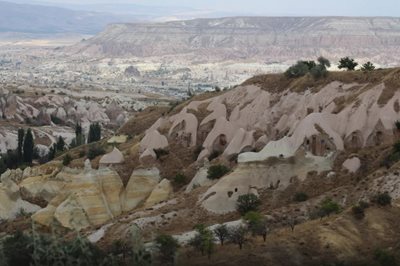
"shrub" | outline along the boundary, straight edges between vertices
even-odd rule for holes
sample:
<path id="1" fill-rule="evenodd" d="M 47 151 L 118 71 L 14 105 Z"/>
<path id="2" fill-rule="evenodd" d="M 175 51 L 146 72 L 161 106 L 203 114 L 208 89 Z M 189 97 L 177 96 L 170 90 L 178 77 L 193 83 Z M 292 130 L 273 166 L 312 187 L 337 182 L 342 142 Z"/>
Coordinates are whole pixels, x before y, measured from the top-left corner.
<path id="1" fill-rule="evenodd" d="M 375 67 L 369 60 L 368 62 L 362 65 L 361 70 L 365 72 L 369 71 L 373 71 L 375 68 Z"/>
<path id="2" fill-rule="evenodd" d="M 354 59 L 347 57 L 343 57 L 345 58 L 341 58 L 339 62 L 338 68 L 341 69 L 345 68 L 346 69 L 349 71 L 355 70 L 355 68 L 358 64 Z"/>
<path id="3" fill-rule="evenodd" d="M 70 154 L 66 154 L 63 158 L 63 162 L 62 162 L 64 166 L 68 166 L 72 161 L 73 159 Z"/>
<path id="4" fill-rule="evenodd" d="M 307 201 L 309 197 L 308 196 L 306 193 L 302 192 L 297 192 L 299 193 L 296 193 L 293 199 L 294 201 L 298 202 L 302 202 Z"/>
<path id="5" fill-rule="evenodd" d="M 398 265 L 395 257 L 388 252 L 388 251 L 381 249 L 376 249 L 374 253 L 374 260 L 378 262 L 381 266 L 394 266 Z"/>
<path id="6" fill-rule="evenodd" d="M 91 160 L 97 157 L 98 156 L 105 154 L 106 152 L 101 146 L 95 145 L 90 147 L 87 153 L 87 158 Z"/>
<path id="7" fill-rule="evenodd" d="M 223 246 L 225 241 L 229 236 L 229 231 L 226 225 L 222 224 L 220 224 L 214 229 L 214 233 L 219 240 L 221 244 L 221 246 Z"/>
<path id="8" fill-rule="evenodd" d="M 187 178 L 184 174 L 180 173 L 178 173 L 178 175 L 177 173 L 173 179 L 174 183 L 178 184 L 179 185 L 184 185 L 186 182 Z"/>
<path id="9" fill-rule="evenodd" d="M 395 123 L 396 128 L 399 130 L 400 130 L 400 120 L 397 120 Z"/>
<path id="10" fill-rule="evenodd" d="M 174 265 L 175 257 L 176 252 L 179 247 L 178 241 L 176 239 L 169 235 L 159 235 L 155 240 L 156 247 L 158 251 L 159 255 L 159 259 L 162 264 L 165 265 Z"/>
<path id="11" fill-rule="evenodd" d="M 214 165 L 209 167 L 207 174 L 207 178 L 213 180 L 221 178 L 223 176 L 229 172 L 229 170 L 226 166 L 222 165 Z"/>
<path id="12" fill-rule="evenodd" d="M 392 198 L 389 194 L 388 192 L 383 192 L 385 193 L 380 193 L 375 196 L 373 200 L 373 201 L 382 206 L 386 206 L 391 204 Z"/>
<path id="13" fill-rule="evenodd" d="M 320 206 L 321 216 L 328 216 L 333 213 L 338 213 L 340 212 L 340 208 L 339 204 L 332 200 L 333 199 L 328 198 L 324 200 L 323 200 Z"/>
<path id="14" fill-rule="evenodd" d="M 251 193 L 250 194 L 240 195 L 237 201 L 236 208 L 241 215 L 245 215 L 247 213 L 251 211 L 256 211 L 261 204 L 261 202 L 259 198 L 255 195 Z"/>
<path id="15" fill-rule="evenodd" d="M 3 243 L 3 252 L 5 259 L 7 265 L 30 266 L 32 262 L 32 254 L 33 250 L 31 244 L 31 238 L 23 234 L 22 232 L 18 231 L 12 236 L 5 239 Z"/>
<path id="16" fill-rule="evenodd" d="M 285 73 L 286 77 L 291 78 L 301 77 L 306 75 L 310 70 L 309 68 L 309 64 L 308 64 L 303 61 L 299 61 L 294 65 L 293 65 L 287 69 Z"/>

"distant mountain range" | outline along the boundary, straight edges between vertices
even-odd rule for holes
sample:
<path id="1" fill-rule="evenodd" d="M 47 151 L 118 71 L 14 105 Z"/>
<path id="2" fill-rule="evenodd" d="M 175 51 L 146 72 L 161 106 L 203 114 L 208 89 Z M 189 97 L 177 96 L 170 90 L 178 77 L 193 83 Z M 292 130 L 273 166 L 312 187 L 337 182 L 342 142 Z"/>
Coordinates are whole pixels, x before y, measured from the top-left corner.
<path id="1" fill-rule="evenodd" d="M 41 1 L 14 0 L 15 3 L 0 0 L 0 33 L 5 32 L 43 34 L 68 33 L 91 34 L 97 33 L 104 29 L 108 24 L 115 23 L 154 21 L 165 21 L 191 19 L 201 17 L 215 17 L 233 15 L 228 13 L 215 12 L 208 10 L 199 10 L 182 7 L 152 6 L 141 5 L 129 3 L 102 3 L 92 4 L 83 2 L 70 4 Z"/>
<path id="2" fill-rule="evenodd" d="M 0 32 L 7 32 L 30 33 L 41 34 L 70 33 L 94 34 L 104 29 L 107 24 L 119 22 L 133 22 L 138 20 L 133 16 L 116 15 L 109 13 L 71 10 L 63 8 L 40 5 L 18 4 L 0 1 Z"/>
<path id="3" fill-rule="evenodd" d="M 230 17 L 218 19 L 200 19 L 159 23 L 131 24 L 116 24 L 108 26 L 104 31 L 94 37 L 71 48 L 75 52 L 82 52 L 94 55 L 99 54 L 113 57 L 128 56 L 146 57 L 173 56 L 180 55 L 195 60 L 201 61 L 250 59 L 267 62 L 296 60 L 302 58 L 314 58 L 320 55 L 324 55 L 334 59 L 348 55 L 363 59 L 374 60 L 384 65 L 398 64 L 400 57 L 400 18 L 368 17 Z"/>

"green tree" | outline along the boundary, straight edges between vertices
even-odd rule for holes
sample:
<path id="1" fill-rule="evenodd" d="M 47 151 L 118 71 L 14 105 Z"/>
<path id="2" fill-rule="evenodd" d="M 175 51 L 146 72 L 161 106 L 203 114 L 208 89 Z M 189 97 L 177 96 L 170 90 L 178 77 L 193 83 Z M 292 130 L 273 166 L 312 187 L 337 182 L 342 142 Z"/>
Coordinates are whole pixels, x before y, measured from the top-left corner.
<path id="1" fill-rule="evenodd" d="M 328 216 L 333 213 L 339 213 L 340 211 L 340 207 L 338 203 L 329 198 L 327 198 L 322 201 L 320 206 L 321 216 Z"/>
<path id="2" fill-rule="evenodd" d="M 317 60 L 319 63 L 319 65 L 323 66 L 325 69 L 330 67 L 331 65 L 330 61 L 326 58 L 322 56 L 320 56 Z"/>
<path id="3" fill-rule="evenodd" d="M 242 215 L 244 215 L 249 212 L 252 211 L 256 211 L 261 204 L 261 202 L 259 198 L 255 195 L 251 193 L 249 194 L 247 194 L 239 196 L 236 206 L 237 211 Z"/>
<path id="4" fill-rule="evenodd" d="M 374 64 L 369 61 L 368 62 L 362 65 L 361 70 L 365 72 L 370 71 L 376 70 L 375 69 L 375 68 Z"/>
<path id="5" fill-rule="evenodd" d="M 158 251 L 159 255 L 159 259 L 162 264 L 165 265 L 174 265 L 175 257 L 176 252 L 179 247 L 178 241 L 176 239 L 169 235 L 159 235 L 155 240 L 156 247 Z"/>
<path id="6" fill-rule="evenodd" d="M 294 78 L 304 76 L 310 71 L 309 66 L 310 64 L 304 62 L 306 61 L 299 61 L 294 65 L 293 65 L 287 69 L 285 73 L 286 77 L 290 78 Z"/>
<path id="7" fill-rule="evenodd" d="M 267 233 L 267 227 L 266 220 L 260 213 L 253 211 L 249 211 L 251 212 L 246 213 L 244 217 L 242 218 L 246 221 L 249 231 L 253 234 L 251 235 L 256 236 L 258 235 L 263 237 L 264 242 L 266 241 Z"/>
<path id="8" fill-rule="evenodd" d="M 226 225 L 224 224 L 220 224 L 214 229 L 214 233 L 219 240 L 221 245 L 222 246 L 223 246 L 225 241 L 229 236 L 229 231 Z"/>
<path id="9" fill-rule="evenodd" d="M 316 66 L 316 65 L 315 61 L 311 61 L 313 60 L 309 61 L 300 61 L 300 62 L 305 64 L 305 66 L 306 64 L 309 70 L 310 70 Z"/>
<path id="10" fill-rule="evenodd" d="M 31 129 L 29 128 L 24 139 L 23 148 L 23 158 L 25 163 L 31 164 L 32 162 L 33 156 L 34 144 L 33 135 Z"/>
<path id="11" fill-rule="evenodd" d="M 215 248 L 214 240 L 214 236 L 212 232 L 207 228 L 203 225 L 197 225 L 195 228 L 197 232 L 195 236 L 189 241 L 189 245 L 190 245 L 196 249 L 198 249 L 201 253 L 203 255 L 207 254 L 208 258 L 210 258 L 212 253 L 214 252 L 214 246 Z"/>
<path id="12" fill-rule="evenodd" d="M 243 245 L 247 240 L 247 229 L 243 226 L 236 226 L 238 227 L 231 228 L 230 231 L 229 236 L 229 240 L 233 243 L 239 245 L 239 248 L 242 249 Z"/>
<path id="13" fill-rule="evenodd" d="M 23 145 L 25 133 L 25 130 L 21 128 L 18 131 L 18 143 L 17 150 L 19 162 L 22 162 L 23 158 Z"/>
<path id="14" fill-rule="evenodd" d="M 346 70 L 351 71 L 355 70 L 355 67 L 359 65 L 358 64 L 353 58 L 345 57 L 340 59 L 338 67 L 340 69 L 348 69 Z"/>
<path id="15" fill-rule="evenodd" d="M 97 141 L 101 140 L 101 127 L 99 123 L 94 123 L 90 125 L 88 139 L 88 143 L 96 142 Z"/>
<path id="16" fill-rule="evenodd" d="M 84 144 L 85 142 L 85 136 L 84 136 L 82 127 L 80 123 L 77 123 L 75 126 L 75 139 L 73 141 L 73 145 L 70 146 L 76 147 Z"/>

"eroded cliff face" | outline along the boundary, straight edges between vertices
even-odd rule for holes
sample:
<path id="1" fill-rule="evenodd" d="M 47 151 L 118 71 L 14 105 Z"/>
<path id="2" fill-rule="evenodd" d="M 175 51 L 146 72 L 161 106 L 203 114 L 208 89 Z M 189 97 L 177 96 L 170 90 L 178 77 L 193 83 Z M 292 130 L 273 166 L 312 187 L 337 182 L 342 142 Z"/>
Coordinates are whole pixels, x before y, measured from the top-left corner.
<path id="1" fill-rule="evenodd" d="M 196 159 L 200 165 L 204 159 L 219 157 L 226 161 L 237 161 L 238 165 L 232 173 L 219 180 L 200 198 L 199 203 L 209 211 L 222 213 L 234 211 L 238 196 L 270 187 L 283 190 L 293 182 L 293 176 L 303 182 L 309 172 L 326 173 L 332 169 L 337 153 L 355 151 L 365 148 L 392 144 L 398 139 L 399 133 L 395 123 L 399 117 L 400 85 L 389 81 L 398 81 L 398 70 L 387 71 L 387 76 L 380 81 L 361 83 L 346 83 L 334 81 L 321 85 L 318 89 L 306 88 L 302 90 L 287 89 L 276 92 L 267 88 L 262 89 L 257 84 L 240 86 L 221 95 L 201 101 L 192 101 L 177 114 L 160 118 L 147 132 L 141 143 L 141 153 L 150 156 L 154 150 L 160 148 L 168 150 L 168 142 L 179 143 L 184 147 L 193 147 L 198 146 L 201 151 Z M 361 163 L 357 157 L 358 162 L 349 160 L 342 166 L 353 172 L 357 171 Z M 193 187 L 192 181 L 187 191 Z"/>
<path id="2" fill-rule="evenodd" d="M 272 62 L 277 61 L 295 60 L 299 58 L 315 57 L 321 54 L 334 58 L 349 54 L 358 58 L 364 58 L 366 54 L 375 54 L 374 61 L 382 63 L 397 62 L 400 33 L 400 20 L 396 18 L 308 17 L 237 17 L 233 18 L 207 19 L 147 24 L 112 24 L 104 31 L 93 38 L 70 49 L 92 55 L 152 57 L 175 56 L 185 57 L 202 61 L 206 53 L 208 61 L 252 59 Z"/>

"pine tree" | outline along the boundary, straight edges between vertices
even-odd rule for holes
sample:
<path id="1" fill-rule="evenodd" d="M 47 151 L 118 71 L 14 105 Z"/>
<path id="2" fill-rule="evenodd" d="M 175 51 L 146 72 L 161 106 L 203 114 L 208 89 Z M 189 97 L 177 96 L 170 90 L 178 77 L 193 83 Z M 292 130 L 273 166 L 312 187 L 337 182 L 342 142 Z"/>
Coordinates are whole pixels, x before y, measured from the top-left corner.
<path id="1" fill-rule="evenodd" d="M 99 123 L 95 123 L 90 125 L 88 139 L 88 143 L 90 143 L 98 141 L 101 139 L 101 127 Z"/>
<path id="2" fill-rule="evenodd" d="M 75 139 L 73 147 L 74 146 L 79 146 L 84 144 L 85 142 L 85 140 L 82 127 L 80 123 L 77 123 L 75 126 Z"/>
<path id="3" fill-rule="evenodd" d="M 57 151 L 64 151 L 65 147 L 65 143 L 66 144 L 64 140 L 60 135 L 57 142 L 57 146 L 56 147 Z"/>
<path id="4" fill-rule="evenodd" d="M 23 156 L 24 162 L 30 164 L 32 163 L 33 155 L 34 144 L 33 135 L 31 129 L 29 128 L 24 139 L 23 146 Z"/>
<path id="5" fill-rule="evenodd" d="M 22 128 L 18 130 L 18 145 L 17 149 L 18 159 L 20 162 L 23 160 L 23 145 L 25 133 L 24 128 L 23 130 Z"/>

